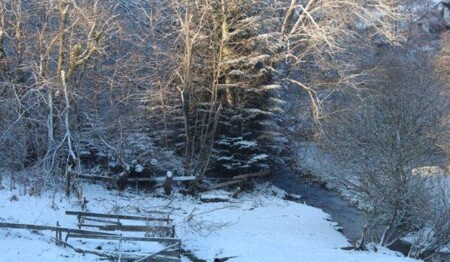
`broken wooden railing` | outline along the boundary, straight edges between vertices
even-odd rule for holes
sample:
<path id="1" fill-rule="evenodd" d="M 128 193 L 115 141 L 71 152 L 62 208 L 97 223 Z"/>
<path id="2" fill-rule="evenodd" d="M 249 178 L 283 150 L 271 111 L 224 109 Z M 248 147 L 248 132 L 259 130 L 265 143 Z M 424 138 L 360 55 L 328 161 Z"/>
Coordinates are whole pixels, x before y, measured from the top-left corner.
<path id="1" fill-rule="evenodd" d="M 71 215 L 76 216 L 78 221 L 77 225 L 79 228 L 84 227 L 94 227 L 100 230 L 106 231 L 137 232 L 144 232 L 146 236 L 142 237 L 117 235 L 89 234 L 68 233 L 66 237 L 65 243 L 71 238 L 110 240 L 114 240 L 119 241 L 119 246 L 122 241 L 132 241 L 157 242 L 166 246 L 158 252 L 148 253 L 105 251 L 94 251 L 99 255 L 111 258 L 116 258 L 120 255 L 121 259 L 132 259 L 138 261 L 151 261 L 155 258 L 162 258 L 166 261 L 180 261 L 180 256 L 181 240 L 175 237 L 175 226 L 171 224 L 173 222 L 168 213 L 156 211 L 152 212 L 153 216 L 141 216 L 114 214 L 108 214 L 88 212 L 70 211 L 65 211 L 66 215 Z M 146 223 L 146 225 L 126 225 L 123 221 L 141 221 Z M 150 225 L 150 223 L 161 223 L 165 225 Z M 150 232 L 153 236 L 147 236 Z"/>
<path id="2" fill-rule="evenodd" d="M 99 232 L 95 234 L 83 234 L 71 233 L 64 241 L 60 241 L 63 245 L 71 248 L 77 252 L 82 253 L 89 253 L 112 259 L 117 259 L 119 256 L 123 259 L 132 259 L 132 261 L 154 261 L 149 259 L 158 256 L 166 261 L 181 261 L 180 258 L 181 240 L 174 238 L 141 237 L 126 236 L 118 235 L 110 235 L 98 234 Z M 113 241 L 118 241 L 119 244 L 125 241 L 142 242 L 157 242 L 163 244 L 165 247 L 156 252 L 148 253 L 141 251 L 137 252 L 104 250 L 103 251 L 95 250 L 83 250 L 79 248 L 76 248 L 68 243 L 69 236 L 72 239 L 91 239 Z"/>
<path id="3" fill-rule="evenodd" d="M 125 180 L 129 183 L 135 183 L 138 189 L 138 183 L 144 182 L 148 182 L 163 183 L 166 194 L 170 193 L 171 189 L 171 185 L 172 181 L 177 182 L 186 182 L 195 181 L 197 177 L 195 176 L 172 176 L 172 172 L 168 172 L 167 176 L 149 177 L 129 177 Z M 219 180 L 225 180 L 225 181 L 210 185 L 204 185 L 200 183 L 196 183 L 196 185 L 200 190 L 207 191 L 213 190 L 229 186 L 236 185 L 240 186 L 246 181 L 251 178 L 262 177 L 270 174 L 270 170 L 265 170 L 259 172 L 251 173 L 240 175 L 235 176 L 231 178 L 224 178 Z M 80 175 L 77 177 L 84 179 L 107 182 L 111 187 L 118 187 L 113 183 L 117 182 L 113 177 L 101 176 L 94 176 Z M 165 188 L 170 186 L 170 189 Z"/>
<path id="4" fill-rule="evenodd" d="M 135 177 L 127 178 L 128 183 L 129 182 L 136 182 L 134 181 L 143 182 L 163 182 L 166 180 L 166 176 L 161 176 L 159 177 Z M 79 178 L 97 181 L 107 182 L 111 182 L 113 181 L 113 177 L 103 176 L 83 175 L 78 175 Z M 182 182 L 185 181 L 191 181 L 195 179 L 195 176 L 174 176 L 172 181 L 178 181 Z"/>
<path id="5" fill-rule="evenodd" d="M 75 215 L 78 220 L 78 229 L 61 227 L 59 222 L 54 226 L 27 224 L 9 223 L 0 223 L 0 228 L 6 228 L 45 231 L 51 231 L 55 232 L 55 241 L 56 245 L 70 248 L 79 253 L 88 253 L 109 258 L 114 258 L 128 256 L 134 260 L 139 261 L 152 261 L 156 258 L 166 261 L 180 261 L 180 256 L 181 240 L 175 237 L 175 228 L 172 224 L 172 220 L 167 213 L 161 212 L 152 212 L 162 217 L 144 217 L 127 215 L 107 214 L 86 212 L 66 211 L 66 215 Z M 157 242 L 165 246 L 164 248 L 156 252 L 151 253 L 137 252 L 123 252 L 109 251 L 85 250 L 75 247 L 68 243 L 69 239 L 96 239 L 108 241 L 114 240 L 119 241 L 119 245 L 123 241 L 128 241 Z M 145 232 L 146 234 L 151 230 L 164 228 L 166 237 L 148 237 L 126 236 L 119 234 L 96 231 L 84 230 L 80 228 L 83 226 L 90 226 L 98 228 L 100 230 L 113 231 L 118 230 L 123 231 Z M 167 225 L 164 226 L 158 225 L 126 225 L 122 224 L 123 220 L 128 220 L 163 223 Z M 97 225 L 85 224 L 85 221 L 98 222 L 103 224 Z M 65 239 L 61 236 L 66 233 Z"/>
<path id="6" fill-rule="evenodd" d="M 0 228 L 24 229 L 26 230 L 51 231 L 55 232 L 56 245 L 60 245 L 61 242 L 62 244 L 62 234 L 63 232 L 68 234 L 83 234 L 90 235 L 95 234 L 103 236 L 120 236 L 116 234 L 94 231 L 92 231 L 77 229 L 61 227 L 57 221 L 57 226 L 38 225 L 30 224 L 8 223 L 2 223 L 4 222 L 0 223 Z"/>
<path id="7" fill-rule="evenodd" d="M 89 212 L 70 211 L 66 211 L 65 215 L 73 215 L 77 217 L 78 222 L 77 226 L 81 229 L 81 227 L 93 227 L 105 231 L 129 231 L 151 233 L 154 235 L 161 235 L 169 237 L 175 237 L 175 226 L 172 224 L 173 220 L 171 219 L 169 214 L 162 212 L 151 212 L 155 215 L 160 215 L 160 217 L 147 217 L 127 215 L 95 213 Z M 156 222 L 164 224 L 162 225 L 131 225 L 123 224 L 123 220 L 130 220 L 148 222 Z M 100 224 L 88 223 L 85 221 L 104 223 Z"/>
<path id="8" fill-rule="evenodd" d="M 138 183 L 145 182 L 149 182 L 162 183 L 166 184 L 170 179 L 170 188 L 171 186 L 171 181 L 180 182 L 193 181 L 197 177 L 193 176 L 173 176 L 169 175 L 171 176 L 148 177 L 128 177 L 125 182 L 134 183 L 135 183 L 137 190 L 138 188 Z M 117 184 L 118 180 L 113 177 L 103 176 L 80 175 L 79 175 L 78 178 L 85 179 L 97 182 L 97 181 L 104 182 L 110 187 L 117 188 L 121 188 Z"/>

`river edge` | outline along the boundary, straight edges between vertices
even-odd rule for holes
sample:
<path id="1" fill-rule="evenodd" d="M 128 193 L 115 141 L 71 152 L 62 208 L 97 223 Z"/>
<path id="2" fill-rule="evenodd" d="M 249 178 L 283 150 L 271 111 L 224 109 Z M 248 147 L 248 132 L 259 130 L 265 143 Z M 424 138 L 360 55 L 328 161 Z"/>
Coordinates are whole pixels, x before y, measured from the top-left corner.
<path id="1" fill-rule="evenodd" d="M 348 240 L 350 245 L 352 245 L 361 238 L 361 234 L 364 228 L 365 220 L 363 212 L 350 205 L 349 201 L 345 199 L 337 193 L 331 189 L 329 189 L 319 183 L 311 181 L 307 181 L 300 175 L 295 172 L 289 171 L 281 171 L 274 176 L 272 183 L 277 187 L 287 192 L 287 193 L 301 196 L 300 201 L 305 203 L 310 206 L 322 209 L 326 213 L 330 215 L 330 220 L 339 224 L 337 228 Z M 394 251 L 399 252 L 406 256 L 409 251 L 409 244 L 399 240 L 393 244 L 388 248 Z"/>

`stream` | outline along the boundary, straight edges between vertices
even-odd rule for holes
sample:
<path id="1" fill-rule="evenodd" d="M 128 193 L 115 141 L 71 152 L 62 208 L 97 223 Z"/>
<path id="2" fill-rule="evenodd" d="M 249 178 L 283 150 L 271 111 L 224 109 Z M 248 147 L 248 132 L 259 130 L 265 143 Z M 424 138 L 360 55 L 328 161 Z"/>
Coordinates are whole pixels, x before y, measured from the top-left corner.
<path id="1" fill-rule="evenodd" d="M 308 205 L 319 208 L 331 216 L 331 220 L 338 223 L 343 229 L 342 233 L 347 239 L 353 243 L 360 239 L 364 227 L 365 221 L 363 213 L 350 205 L 337 194 L 315 183 L 305 182 L 300 175 L 297 174 L 292 171 L 281 171 L 275 176 L 273 181 L 274 185 L 290 194 L 300 195 L 302 200 Z M 407 244 L 398 241 L 389 247 L 392 250 L 400 252 L 407 256 L 409 249 Z"/>
<path id="2" fill-rule="evenodd" d="M 335 193 L 314 183 L 309 183 L 302 180 L 301 176 L 289 171 L 282 171 L 276 175 L 273 181 L 274 185 L 290 194 L 300 195 L 302 200 L 308 205 L 319 208 L 330 215 L 332 221 L 336 222 L 343 227 L 343 235 L 354 244 L 361 237 L 361 233 L 364 227 L 364 220 L 362 212 L 352 207 Z"/>

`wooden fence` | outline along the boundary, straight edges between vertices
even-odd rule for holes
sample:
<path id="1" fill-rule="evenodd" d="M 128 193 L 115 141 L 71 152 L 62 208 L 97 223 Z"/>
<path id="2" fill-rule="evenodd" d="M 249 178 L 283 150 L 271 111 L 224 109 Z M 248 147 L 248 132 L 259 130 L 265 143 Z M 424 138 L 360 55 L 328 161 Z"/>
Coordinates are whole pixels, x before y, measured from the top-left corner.
<path id="1" fill-rule="evenodd" d="M 70 248 L 79 253 L 88 253 L 112 259 L 113 258 L 128 256 L 133 261 L 153 261 L 157 258 L 164 261 L 180 261 L 180 256 L 181 240 L 175 237 L 175 227 L 171 225 L 172 221 L 167 213 L 159 212 L 154 213 L 164 217 L 145 217 L 125 215 L 107 214 L 86 212 L 66 211 L 66 215 L 73 215 L 77 217 L 78 221 L 78 229 L 61 227 L 59 222 L 54 226 L 27 224 L 9 223 L 0 223 L 0 228 L 6 228 L 45 231 L 51 231 L 55 232 L 55 241 L 56 245 Z M 84 250 L 75 247 L 68 243 L 68 239 L 75 239 L 78 238 L 86 239 L 115 240 L 120 242 L 124 241 L 128 241 L 157 242 L 162 244 L 166 247 L 156 252 L 150 253 L 124 252 L 89 250 Z M 123 231 L 148 232 L 155 229 L 159 231 L 164 230 L 166 237 L 150 237 L 122 236 L 124 235 L 98 231 L 94 231 L 81 229 L 82 226 L 91 226 L 103 230 L 110 231 L 119 230 Z M 122 224 L 122 220 L 129 220 L 151 222 L 165 223 L 165 226 L 137 225 L 126 225 Z M 85 221 L 99 222 L 104 224 L 96 225 L 86 224 Z M 63 233 L 67 233 L 63 241 Z"/>

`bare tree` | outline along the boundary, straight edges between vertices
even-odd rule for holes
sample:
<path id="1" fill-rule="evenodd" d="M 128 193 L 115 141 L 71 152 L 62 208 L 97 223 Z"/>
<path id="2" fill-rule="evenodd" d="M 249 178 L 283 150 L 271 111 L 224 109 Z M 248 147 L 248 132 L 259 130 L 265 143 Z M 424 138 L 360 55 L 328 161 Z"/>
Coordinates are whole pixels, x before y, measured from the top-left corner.
<path id="1" fill-rule="evenodd" d="M 283 58 L 291 70 L 291 74 L 286 75 L 287 81 L 303 90 L 309 96 L 311 103 L 313 120 L 319 124 L 322 112 L 322 98 L 318 93 L 321 89 L 333 87 L 352 86 L 357 82 L 364 68 L 357 68 L 359 60 L 363 58 L 360 53 L 353 51 L 359 51 L 362 46 L 367 52 L 375 42 L 397 42 L 402 39 L 395 26 L 404 19 L 398 9 L 397 1 L 387 0 L 375 0 L 371 1 L 359 0 L 330 0 L 322 1 L 310 0 L 306 1 L 292 0 L 286 11 L 280 31 L 280 35 L 284 40 Z M 279 5 L 284 8 L 284 1 L 279 1 Z"/>
<path id="2" fill-rule="evenodd" d="M 108 15 L 106 7 L 100 5 L 98 1 L 63 1 L 15 0 L 0 3 L 1 56 L 1 77 L 6 80 L 0 92 L 8 102 L 17 101 L 17 119 L 7 123 L 1 142 L 12 135 L 10 131 L 15 126 L 23 126 L 25 131 L 21 132 L 27 146 L 24 167 L 42 164 L 47 175 L 57 173 L 61 170 L 65 170 L 68 163 L 78 162 L 73 130 L 75 122 L 71 118 L 74 113 L 73 106 L 77 98 L 76 88 L 83 76 L 83 71 L 92 59 L 103 51 L 103 37 L 108 31 L 110 22 L 114 17 Z M 41 135 L 47 133 L 47 138 Z"/>
<path id="3" fill-rule="evenodd" d="M 0 77 L 3 81 L 0 92 L 1 109 L 7 117 L 1 124 L 0 146 L 10 148 L 16 142 L 26 149 L 21 158 L 29 161 L 21 166 L 42 165 L 46 174 L 66 173 L 68 164 L 76 162 L 80 166 L 80 152 L 95 151 L 116 163 L 126 177 L 132 165 L 154 153 L 149 149 L 145 154 L 137 141 L 144 141 L 148 148 L 165 148 L 160 151 L 175 153 L 183 156 L 185 173 L 197 175 L 200 180 L 211 167 L 224 167 L 233 172 L 245 172 L 250 169 L 268 169 L 283 148 L 280 144 L 284 141 L 278 130 L 277 116 L 282 110 L 283 100 L 278 96 L 282 82 L 300 87 L 312 102 L 312 117 L 316 120 L 320 119 L 321 103 L 320 89 L 345 83 L 353 83 L 361 71 L 355 61 L 358 54 L 351 50 L 363 43 L 397 41 L 394 22 L 399 17 L 394 0 L 285 1 L 277 0 L 220 0 L 112 1 L 65 0 L 61 1 L 27 0 L 12 0 L 0 2 Z M 15 139 L 12 133 L 17 130 L 28 136 Z M 129 151 L 141 152 L 134 157 Z M 173 157 L 175 164 L 179 158 Z"/>
<path id="4" fill-rule="evenodd" d="M 449 184 L 450 186 L 449 174 L 444 170 L 438 167 L 424 167 L 413 170 L 414 174 L 425 180 L 426 184 L 427 196 L 429 200 L 428 204 L 419 215 L 425 220 L 424 226 L 415 230 L 415 231 L 410 234 L 411 240 L 411 247 L 408 256 L 418 258 L 423 258 L 427 259 L 434 258 L 445 260 L 448 254 L 442 253 L 442 249 L 449 246 L 450 244 L 448 236 L 450 235 L 450 222 L 448 218 L 450 215 L 450 193 Z"/>
<path id="5" fill-rule="evenodd" d="M 389 246 L 400 238 L 419 229 L 425 228 L 431 219 L 422 213 L 426 210 L 437 208 L 432 202 L 439 201 L 431 194 L 437 190 L 427 181 L 431 178 L 415 175 L 413 170 L 418 167 L 429 165 L 444 165 L 448 158 L 437 142 L 448 135 L 448 93 L 443 97 L 443 92 L 447 87 L 436 76 L 430 63 L 424 58 L 395 48 L 381 60 L 371 79 L 362 88 L 360 92 L 345 95 L 341 100 L 340 113 L 330 117 L 325 126 L 326 145 L 340 165 L 350 172 L 340 178 L 343 186 L 347 188 L 367 205 L 365 209 L 367 215 L 369 232 L 372 241 L 377 241 L 380 245 Z M 448 202 L 448 198 L 442 198 L 443 202 Z M 396 52 L 395 61 L 392 55 Z M 402 54 L 402 59 L 397 58 Z"/>
<path id="6" fill-rule="evenodd" d="M 215 150 L 221 154 L 216 160 L 226 168 L 240 172 L 251 166 L 268 167 L 270 153 L 261 150 L 264 146 L 275 148 L 275 141 L 280 144 L 282 139 L 276 139 L 275 110 L 282 111 L 275 103 L 282 103 L 275 93 L 263 89 L 279 89 L 281 81 L 298 86 L 309 96 L 312 106 L 313 119 L 319 120 L 321 112 L 321 99 L 317 92 L 322 88 L 340 84 L 353 82 L 362 70 L 356 70 L 355 54 L 350 51 L 363 43 L 368 46 L 374 41 L 389 42 L 399 40 L 394 24 L 400 18 L 395 1 L 385 0 L 364 1 L 360 0 L 331 1 L 273 1 L 255 0 L 246 2 L 229 0 L 224 1 L 208 0 L 194 2 L 190 1 L 173 0 L 164 2 L 162 11 L 155 12 L 166 23 L 173 27 L 154 37 L 166 40 L 166 45 L 174 47 L 166 52 L 165 59 L 174 66 L 172 77 L 166 78 L 180 93 L 184 123 L 186 169 L 188 173 L 200 173 L 200 178 L 209 167 L 212 150 L 217 141 Z M 258 136 L 267 140 L 248 138 L 245 134 L 261 130 Z M 364 42 L 362 35 L 372 39 Z M 268 105 L 269 100 L 273 102 L 269 110 Z M 229 134 L 237 130 L 234 137 Z M 241 10 L 246 10 L 246 15 L 242 14 Z M 230 148 L 224 148 L 227 143 Z"/>

